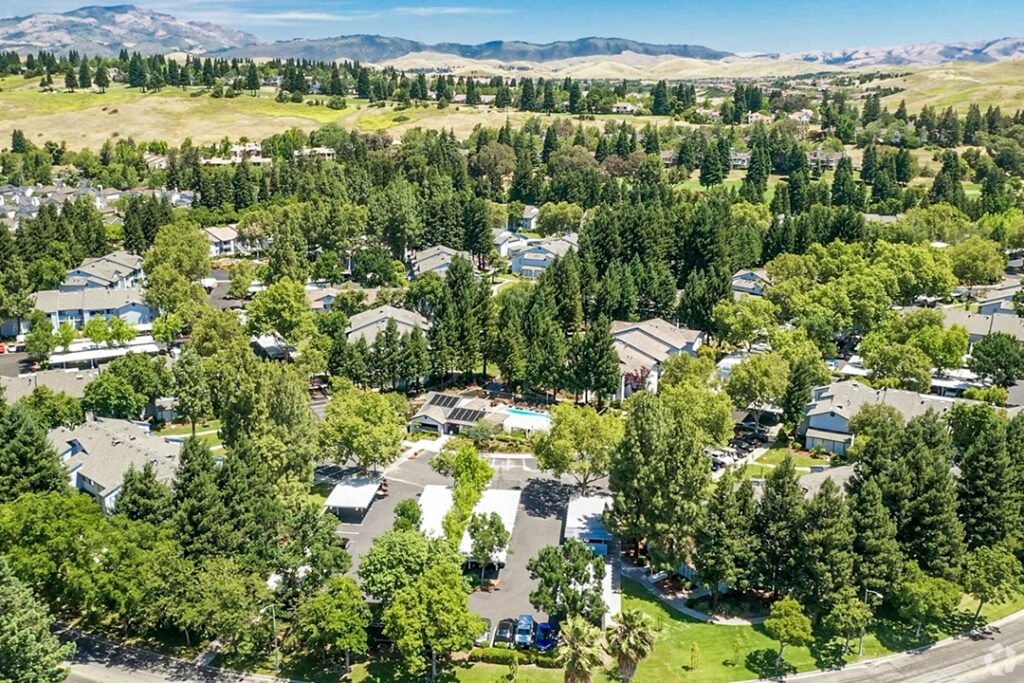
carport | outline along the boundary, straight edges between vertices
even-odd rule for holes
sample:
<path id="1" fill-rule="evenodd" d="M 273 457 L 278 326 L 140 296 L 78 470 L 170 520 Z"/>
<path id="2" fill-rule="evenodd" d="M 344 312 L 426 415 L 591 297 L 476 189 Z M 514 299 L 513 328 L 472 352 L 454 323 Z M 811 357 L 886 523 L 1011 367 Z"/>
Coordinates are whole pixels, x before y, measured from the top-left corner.
<path id="1" fill-rule="evenodd" d="M 381 483 L 382 478 L 378 475 L 369 475 L 349 478 L 335 485 L 325 502 L 325 510 L 329 510 L 345 522 L 360 523 L 375 499 Z"/>

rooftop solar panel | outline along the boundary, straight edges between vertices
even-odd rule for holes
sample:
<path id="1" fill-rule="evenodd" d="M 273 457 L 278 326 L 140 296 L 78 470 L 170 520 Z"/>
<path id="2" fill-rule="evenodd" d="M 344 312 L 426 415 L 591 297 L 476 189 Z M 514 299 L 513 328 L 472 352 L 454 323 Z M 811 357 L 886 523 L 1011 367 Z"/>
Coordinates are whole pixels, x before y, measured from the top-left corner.
<path id="1" fill-rule="evenodd" d="M 428 403 L 443 408 L 451 408 L 458 404 L 460 397 L 456 395 L 444 394 L 436 394 L 430 398 Z"/>

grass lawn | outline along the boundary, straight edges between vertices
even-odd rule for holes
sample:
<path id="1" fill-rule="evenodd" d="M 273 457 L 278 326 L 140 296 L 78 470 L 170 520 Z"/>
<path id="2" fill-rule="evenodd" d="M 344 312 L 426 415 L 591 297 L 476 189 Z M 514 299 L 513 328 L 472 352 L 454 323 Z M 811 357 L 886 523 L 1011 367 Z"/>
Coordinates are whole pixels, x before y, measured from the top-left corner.
<path id="1" fill-rule="evenodd" d="M 308 495 L 308 501 L 322 508 L 325 503 L 327 498 L 334 486 L 334 485 L 328 482 L 322 482 L 313 485 L 309 494 Z"/>
<path id="2" fill-rule="evenodd" d="M 192 431 L 191 425 L 175 425 L 158 431 L 155 433 L 161 436 L 182 435 L 190 435 Z M 196 433 L 213 430 L 220 430 L 220 420 L 211 420 L 196 424 Z"/>
<path id="3" fill-rule="evenodd" d="M 781 464 L 787 453 L 792 454 L 795 467 L 810 467 L 830 464 L 828 460 L 816 458 L 812 456 L 792 451 L 786 448 L 773 448 L 763 455 L 757 462 L 767 464 Z"/>

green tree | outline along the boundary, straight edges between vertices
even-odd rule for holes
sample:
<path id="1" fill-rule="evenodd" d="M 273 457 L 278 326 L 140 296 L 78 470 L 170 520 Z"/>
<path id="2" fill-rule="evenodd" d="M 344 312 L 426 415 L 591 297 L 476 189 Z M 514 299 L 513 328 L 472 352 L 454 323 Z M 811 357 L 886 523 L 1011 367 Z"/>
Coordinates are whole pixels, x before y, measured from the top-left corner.
<path id="1" fill-rule="evenodd" d="M 180 316 L 174 313 L 164 313 L 153 322 L 153 338 L 165 344 L 168 349 L 173 342 L 178 338 L 184 327 L 184 322 Z"/>
<path id="2" fill-rule="evenodd" d="M 694 537 L 694 564 L 703 585 L 707 586 L 711 592 L 711 610 L 717 609 L 721 586 L 737 587 L 743 583 L 754 552 L 755 538 L 751 533 L 752 520 L 746 515 L 742 502 L 743 489 L 736 486 L 736 480 L 731 471 L 718 480 L 706 505 L 705 511 Z"/>
<path id="3" fill-rule="evenodd" d="M 914 621 L 916 625 L 915 637 L 919 637 L 925 621 L 947 618 L 956 609 L 961 597 L 961 590 L 957 585 L 943 578 L 927 576 L 915 562 L 910 562 L 904 570 L 903 578 L 897 588 L 896 599 L 901 617 Z"/>
<path id="4" fill-rule="evenodd" d="M 358 571 L 363 591 L 387 607 L 394 601 L 396 595 L 409 586 L 424 572 L 435 565 L 447 562 L 461 562 L 461 555 L 455 554 L 450 544 L 443 540 L 428 540 L 420 531 L 395 529 L 377 536 L 369 550 L 361 560 Z"/>
<path id="5" fill-rule="evenodd" d="M 616 659 L 619 674 L 625 683 L 631 680 L 639 663 L 650 655 L 656 642 L 655 628 L 650 617 L 640 609 L 626 608 L 616 618 L 615 623 L 607 628 L 606 633 L 607 649 L 610 655 Z"/>
<path id="6" fill-rule="evenodd" d="M 843 592 L 842 596 L 835 601 L 823 621 L 824 628 L 831 633 L 844 638 L 844 653 L 851 653 L 850 641 L 855 634 L 868 626 L 873 618 L 871 607 L 856 596 L 852 589 Z"/>
<path id="7" fill-rule="evenodd" d="M 576 539 L 568 539 L 560 546 L 547 546 L 526 564 L 531 579 L 539 582 L 537 588 L 530 593 L 530 601 L 534 608 L 548 613 L 573 617 L 580 616 L 592 621 L 599 620 L 607 609 L 602 597 L 602 582 L 605 570 L 604 560 L 585 543 Z"/>
<path id="8" fill-rule="evenodd" d="M 1019 379 L 1024 378 L 1024 344 L 1007 333 L 995 332 L 978 341 L 973 346 L 968 366 L 972 371 L 990 379 L 996 386 L 1009 388 Z"/>
<path id="9" fill-rule="evenodd" d="M 256 294 L 246 309 L 249 329 L 252 334 L 264 334 L 268 332 L 274 332 L 290 343 L 296 343 L 316 335 L 316 328 L 304 285 L 285 277 L 271 285 L 265 290 Z"/>
<path id="10" fill-rule="evenodd" d="M 784 649 L 788 645 L 800 646 L 808 645 L 813 641 L 811 620 L 806 616 L 800 603 L 792 599 L 782 599 L 772 605 L 770 614 L 763 624 L 764 628 L 768 635 L 780 643 L 780 648 L 777 656 L 776 665 L 781 665 Z"/>
<path id="11" fill-rule="evenodd" d="M 783 461 L 767 476 L 762 497 L 757 508 L 753 526 L 755 538 L 759 538 L 757 565 L 762 585 L 770 586 L 775 593 L 793 586 L 793 559 L 799 548 L 800 531 L 804 516 L 804 506 L 803 491 L 799 484 L 791 455 L 787 454 Z"/>
<path id="12" fill-rule="evenodd" d="M 1022 592 L 1021 577 L 1024 571 L 1019 560 L 1006 548 L 999 546 L 978 548 L 968 555 L 963 576 L 963 583 L 965 591 L 976 598 L 979 603 L 973 618 L 973 625 L 976 626 L 984 606 L 989 603 L 1006 603 Z"/>
<path id="13" fill-rule="evenodd" d="M 75 650 L 74 643 L 62 644 L 52 632 L 53 620 L 43 604 L 39 602 L 28 587 L 18 580 L 4 558 L 0 555 L 0 669 L 5 680 L 13 682 L 22 681 L 37 683 L 58 683 L 66 679 L 68 671 L 62 664 Z"/>
<path id="14" fill-rule="evenodd" d="M 185 440 L 180 456 L 175 478 L 173 503 L 174 507 L 173 524 L 185 554 L 194 557 L 203 557 L 221 554 L 224 549 L 223 545 L 228 538 L 229 519 L 217 484 L 216 465 L 207 442 L 197 437 L 190 437 Z"/>
<path id="15" fill-rule="evenodd" d="M 324 422 L 321 426 L 318 441 L 325 457 L 339 463 L 352 462 L 365 470 L 386 466 L 397 459 L 405 433 L 405 420 L 393 401 L 383 394 L 361 391 L 350 384 L 337 386 L 333 400 L 328 405 Z"/>
<path id="16" fill-rule="evenodd" d="M 950 256 L 954 275 L 958 278 L 961 283 L 967 286 L 969 295 L 976 285 L 994 284 L 1000 280 L 1005 268 L 1005 257 L 999 243 L 974 235 L 964 241 L 950 247 Z"/>
<path id="17" fill-rule="evenodd" d="M 192 344 L 186 346 L 179 359 L 172 367 L 176 399 L 176 411 L 188 419 L 194 436 L 196 422 L 212 414 L 212 396 L 202 358 Z"/>
<path id="18" fill-rule="evenodd" d="M 368 651 L 367 629 L 371 620 L 371 613 L 355 580 L 350 577 L 335 577 L 329 581 L 325 592 L 306 596 L 299 603 L 297 613 L 297 627 L 306 646 L 320 653 L 324 661 L 333 652 L 344 652 L 346 672 L 350 669 L 350 658 L 352 654 L 363 655 Z"/>
<path id="19" fill-rule="evenodd" d="M 854 529 L 847 510 L 845 499 L 832 479 L 828 477 L 814 496 L 805 506 L 796 562 L 797 579 L 793 591 L 803 598 L 804 603 L 816 606 L 814 612 L 816 619 L 823 610 L 826 614 L 840 597 L 841 591 L 853 583 L 854 555 L 853 551 Z"/>
<path id="20" fill-rule="evenodd" d="M 422 510 L 418 502 L 415 498 L 407 498 L 399 502 L 395 508 L 395 519 L 394 528 L 397 530 L 418 530 L 420 525 L 422 514 Z"/>
<path id="21" fill-rule="evenodd" d="M 383 611 L 384 632 L 395 644 L 410 672 L 419 673 L 427 668 L 427 656 L 430 661 L 431 678 L 437 678 L 437 657 L 446 657 L 452 652 L 471 648 L 476 638 L 484 629 L 483 621 L 470 611 L 461 571 L 457 564 L 445 562 L 427 569 L 408 586 L 397 592 L 391 605 Z"/>
<path id="22" fill-rule="evenodd" d="M 873 478 L 868 480 L 851 499 L 851 515 L 855 530 L 853 546 L 854 556 L 854 576 L 859 587 L 881 592 L 897 583 L 903 564 L 903 557 L 896 536 L 896 525 L 883 501 L 882 490 Z"/>
<path id="23" fill-rule="evenodd" d="M 46 432 L 40 424 L 35 413 L 27 405 L 19 404 L 10 407 L 3 402 L 2 390 L 0 393 L 0 488 L 0 503 L 14 500 L 24 493 L 65 490 L 67 483 L 67 475 L 55 451 L 47 439 Z"/>
<path id="24" fill-rule="evenodd" d="M 599 643 L 601 634 L 599 629 L 582 616 L 571 616 L 563 623 L 560 634 L 561 641 L 558 657 L 559 663 L 565 668 L 565 683 L 590 683 L 593 671 L 602 665 L 603 659 Z"/>
<path id="25" fill-rule="evenodd" d="M 789 377 L 789 364 L 780 354 L 773 352 L 751 356 L 733 368 L 725 389 L 739 410 L 750 409 L 758 420 L 765 407 L 780 405 L 787 389 Z"/>
<path id="26" fill-rule="evenodd" d="M 140 471 L 131 465 L 124 476 L 121 488 L 116 498 L 116 513 L 134 521 L 142 521 L 159 526 L 169 519 L 172 511 L 173 492 L 169 486 L 159 480 L 153 462 L 149 460 Z"/>
<path id="27" fill-rule="evenodd" d="M 63 321 L 56 331 L 54 336 L 54 340 L 57 346 L 61 348 L 67 353 L 70 349 L 70 345 L 74 342 L 77 337 L 77 332 L 73 326 L 69 323 Z"/>
<path id="28" fill-rule="evenodd" d="M 958 479 L 959 516 L 963 524 L 966 542 L 969 548 L 992 547 L 1007 541 L 1018 523 L 1013 517 L 1013 511 L 1005 502 L 1012 497 L 1013 481 L 1010 458 L 1006 442 L 1006 421 L 999 416 L 992 414 L 981 430 L 971 435 L 971 442 L 960 460 L 960 475 Z"/>
<path id="29" fill-rule="evenodd" d="M 496 561 L 495 556 L 502 551 L 507 548 L 510 537 L 510 533 L 505 527 L 499 514 L 492 511 L 491 515 L 473 514 L 470 518 L 467 530 L 472 543 L 471 550 L 471 558 L 480 565 L 481 582 L 483 582 L 486 568 L 489 564 Z"/>
<path id="30" fill-rule="evenodd" d="M 777 323 L 778 309 L 772 302 L 760 297 L 745 297 L 737 301 L 723 301 L 715 306 L 712 318 L 719 338 L 737 347 L 744 346 L 749 351 L 752 344 L 765 341 L 769 332 Z"/>
<path id="31" fill-rule="evenodd" d="M 123 419 L 139 419 L 146 402 L 146 397 L 136 391 L 128 380 L 118 374 L 107 371 L 101 374 L 85 386 L 82 406 L 87 412 L 91 412 L 99 416 Z"/>
<path id="32" fill-rule="evenodd" d="M 83 335 L 96 344 L 103 344 L 111 341 L 109 326 L 104 318 L 97 316 L 93 316 L 83 325 Z"/>
<path id="33" fill-rule="evenodd" d="M 569 474 L 574 478 L 580 489 L 585 491 L 592 482 L 607 475 L 613 453 L 623 435 L 623 421 L 616 416 L 608 414 L 601 415 L 591 406 L 577 406 L 567 403 L 556 405 L 552 411 L 552 423 L 550 431 L 537 437 L 535 444 L 535 452 L 539 466 L 557 476 Z"/>

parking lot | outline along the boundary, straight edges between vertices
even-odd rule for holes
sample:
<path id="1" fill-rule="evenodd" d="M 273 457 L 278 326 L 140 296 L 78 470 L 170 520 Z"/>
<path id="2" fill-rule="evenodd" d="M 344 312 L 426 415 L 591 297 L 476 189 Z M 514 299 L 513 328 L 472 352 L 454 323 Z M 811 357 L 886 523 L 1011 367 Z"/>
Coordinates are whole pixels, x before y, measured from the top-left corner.
<path id="1" fill-rule="evenodd" d="M 533 456 L 518 454 L 489 454 L 489 460 L 496 471 L 489 487 L 497 489 L 514 489 L 522 492 L 506 566 L 497 574 L 497 586 L 489 591 L 477 591 L 470 596 L 470 605 L 473 611 L 491 622 L 492 630 L 501 619 L 515 618 L 522 614 L 532 614 L 538 622 L 547 621 L 548 615 L 535 611 L 530 604 L 529 595 L 537 583 L 529 578 L 526 565 L 544 546 L 560 544 L 566 509 L 573 487 L 538 470 Z M 418 497 L 425 486 L 431 484 L 450 485 L 451 481 L 433 471 L 429 463 L 433 453 L 426 452 L 413 459 L 401 460 L 386 471 L 389 492 L 385 497 L 379 494 L 360 524 L 339 523 L 339 534 L 348 539 L 353 559 L 352 574 L 358 569 L 360 559 L 370 548 L 374 538 L 392 528 L 395 507 L 401 500 Z"/>

